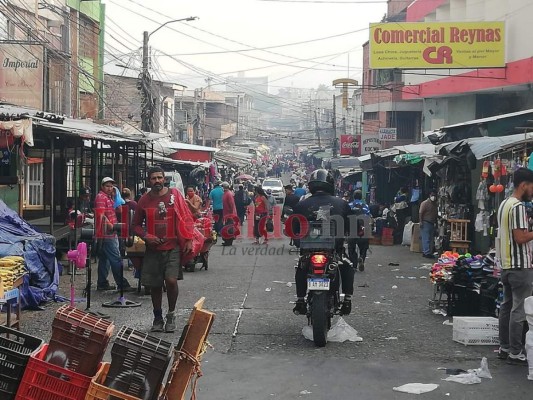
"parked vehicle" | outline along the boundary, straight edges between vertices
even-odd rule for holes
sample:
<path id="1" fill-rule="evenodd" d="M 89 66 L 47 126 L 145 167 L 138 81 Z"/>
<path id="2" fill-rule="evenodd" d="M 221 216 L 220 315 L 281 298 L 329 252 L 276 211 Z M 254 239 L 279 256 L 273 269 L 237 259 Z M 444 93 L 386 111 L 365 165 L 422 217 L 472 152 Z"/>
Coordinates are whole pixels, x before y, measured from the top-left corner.
<path id="1" fill-rule="evenodd" d="M 268 189 L 272 190 L 272 194 L 278 203 L 283 203 L 283 202 L 285 198 L 285 192 L 284 190 L 282 181 L 280 179 L 270 178 L 266 178 L 262 183 L 262 187 L 266 192 Z"/>

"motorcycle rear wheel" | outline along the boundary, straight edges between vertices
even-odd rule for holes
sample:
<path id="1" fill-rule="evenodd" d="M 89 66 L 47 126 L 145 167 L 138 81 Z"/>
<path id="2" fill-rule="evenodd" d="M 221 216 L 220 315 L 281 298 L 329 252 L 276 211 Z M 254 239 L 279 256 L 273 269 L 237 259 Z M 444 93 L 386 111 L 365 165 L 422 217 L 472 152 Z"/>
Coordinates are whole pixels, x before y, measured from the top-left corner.
<path id="1" fill-rule="evenodd" d="M 321 293 L 313 295 L 311 309 L 311 320 L 313 331 L 313 341 L 317 347 L 325 347 L 327 340 L 328 325 L 327 304 L 327 293 Z"/>

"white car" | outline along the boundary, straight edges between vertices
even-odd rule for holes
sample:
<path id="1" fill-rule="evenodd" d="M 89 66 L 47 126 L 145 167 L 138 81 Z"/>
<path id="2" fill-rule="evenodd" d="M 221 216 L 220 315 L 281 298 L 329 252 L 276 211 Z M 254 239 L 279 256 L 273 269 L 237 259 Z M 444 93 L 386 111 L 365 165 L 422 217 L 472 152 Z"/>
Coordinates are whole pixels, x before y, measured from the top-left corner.
<path id="1" fill-rule="evenodd" d="M 268 178 L 262 182 L 262 187 L 266 193 L 268 191 L 266 190 L 271 190 L 274 197 L 278 203 L 283 203 L 285 198 L 285 193 L 282 181 L 280 179 Z"/>

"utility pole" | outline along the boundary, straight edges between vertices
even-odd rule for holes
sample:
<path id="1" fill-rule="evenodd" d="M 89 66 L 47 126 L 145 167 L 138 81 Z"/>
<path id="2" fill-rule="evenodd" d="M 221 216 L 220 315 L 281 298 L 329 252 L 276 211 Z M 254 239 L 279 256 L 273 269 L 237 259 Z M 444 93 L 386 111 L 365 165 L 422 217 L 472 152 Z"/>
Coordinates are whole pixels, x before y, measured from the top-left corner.
<path id="1" fill-rule="evenodd" d="M 199 114 L 197 100 L 197 89 L 194 89 L 194 99 L 193 112 L 195 115 L 194 123 L 193 128 L 193 133 L 192 144 L 198 144 L 199 132 Z"/>
<path id="2" fill-rule="evenodd" d="M 318 141 L 318 146 L 321 147 L 320 131 L 318 123 L 317 113 L 315 109 L 314 113 L 315 123 L 315 128 Z"/>
<path id="3" fill-rule="evenodd" d="M 149 72 L 149 46 L 148 48 L 149 33 L 145 30 L 143 33 L 143 49 L 142 70 L 140 78 L 140 87 L 142 98 L 141 120 L 142 120 L 141 130 L 147 132 L 153 132 L 153 102 L 151 92 L 151 78 Z"/>
<path id="4" fill-rule="evenodd" d="M 333 143 L 333 157 L 337 157 L 337 135 L 336 116 L 336 98 L 334 93 L 333 98 L 333 132 L 334 136 Z"/>
<path id="5" fill-rule="evenodd" d="M 155 100 L 152 95 L 151 86 L 151 77 L 149 71 L 149 66 L 150 62 L 149 57 L 149 48 L 148 44 L 150 36 L 165 26 L 171 23 L 183 21 L 192 21 L 198 19 L 198 17 L 190 17 L 186 18 L 171 20 L 163 23 L 152 32 L 144 31 L 143 34 L 142 71 L 139 77 L 138 88 L 141 92 L 142 97 L 141 104 L 142 104 L 141 117 L 142 122 L 141 129 L 146 132 L 154 132 L 154 123 L 153 119 L 155 104 Z"/>
<path id="6" fill-rule="evenodd" d="M 236 135 L 238 138 L 239 134 L 239 130 L 240 114 L 240 95 L 237 95 L 237 113 L 236 130 Z"/>

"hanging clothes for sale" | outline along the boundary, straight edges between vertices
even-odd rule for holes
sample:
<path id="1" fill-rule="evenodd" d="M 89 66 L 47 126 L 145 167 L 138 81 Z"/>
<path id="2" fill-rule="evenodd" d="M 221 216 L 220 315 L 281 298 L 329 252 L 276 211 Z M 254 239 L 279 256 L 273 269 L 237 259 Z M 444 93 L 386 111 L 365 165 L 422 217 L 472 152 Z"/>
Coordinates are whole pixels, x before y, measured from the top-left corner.
<path id="1" fill-rule="evenodd" d="M 488 200 L 487 185 L 486 181 L 482 180 L 479 184 L 476 193 L 476 200 L 478 200 L 478 207 L 481 211 L 486 209 L 486 201 Z"/>

